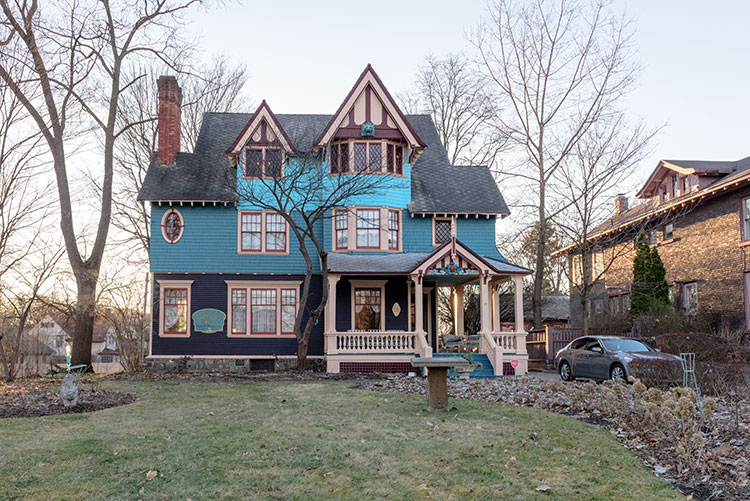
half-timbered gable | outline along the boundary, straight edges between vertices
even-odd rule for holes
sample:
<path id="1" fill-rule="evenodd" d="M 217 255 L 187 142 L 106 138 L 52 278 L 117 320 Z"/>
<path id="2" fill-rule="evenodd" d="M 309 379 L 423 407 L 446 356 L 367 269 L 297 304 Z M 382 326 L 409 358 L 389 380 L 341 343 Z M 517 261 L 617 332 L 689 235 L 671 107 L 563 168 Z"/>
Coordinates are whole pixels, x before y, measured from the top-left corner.
<path id="1" fill-rule="evenodd" d="M 491 375 L 525 371 L 526 361 L 522 316 L 515 332 L 500 332 L 498 286 L 511 280 L 520 299 L 522 277 L 531 271 L 508 263 L 495 244 L 496 224 L 510 212 L 487 166 L 453 166 L 450 162 L 430 115 L 405 115 L 372 67 L 368 64 L 333 115 L 275 114 L 264 100 L 253 113 L 205 113 L 194 152 L 168 152 L 169 164 L 154 156 L 138 198 L 151 204 L 151 232 L 150 263 L 154 287 L 154 324 L 150 347 L 151 360 L 166 360 L 187 356 L 209 359 L 260 360 L 293 358 L 297 344 L 289 322 L 299 308 L 300 288 L 307 268 L 294 233 L 280 214 L 237 199 L 244 186 L 268 188 L 298 168 L 314 168 L 331 181 L 353 173 L 388 176 L 380 191 L 350 199 L 318 222 L 316 232 L 329 256 L 327 271 L 315 262 L 311 302 L 318 300 L 327 286 L 330 297 L 323 320 L 312 329 L 308 355 L 325 359 L 329 372 L 363 370 L 406 371 L 410 358 L 444 350 L 438 331 L 438 287 L 450 287 L 461 305 L 464 285 L 480 284 L 482 308 L 482 333 L 465 333 L 462 319 L 457 317 L 454 334 L 480 337 L 479 363 Z M 169 120 L 179 115 L 179 99 L 172 99 L 163 106 L 173 111 L 158 126 L 171 142 L 176 128 Z M 171 85 L 165 99 L 181 94 L 175 80 L 167 77 L 160 85 Z M 323 284 L 322 271 L 328 272 L 329 282 Z"/>

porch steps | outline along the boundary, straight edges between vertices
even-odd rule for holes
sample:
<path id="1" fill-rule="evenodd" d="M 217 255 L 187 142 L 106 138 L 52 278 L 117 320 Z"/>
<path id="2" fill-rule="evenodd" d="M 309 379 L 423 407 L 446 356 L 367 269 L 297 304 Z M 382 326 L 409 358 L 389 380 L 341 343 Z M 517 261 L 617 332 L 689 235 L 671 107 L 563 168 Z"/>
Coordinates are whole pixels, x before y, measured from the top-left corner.
<path id="1" fill-rule="evenodd" d="M 503 376 L 496 376 L 488 357 L 484 354 L 472 353 L 468 355 L 472 364 L 477 364 L 478 366 L 473 369 L 469 376 L 470 379 L 496 379 Z M 449 353 L 434 353 L 432 357 L 450 357 L 461 356 L 461 354 Z M 446 375 L 450 378 L 458 378 L 459 374 L 451 368 Z"/>

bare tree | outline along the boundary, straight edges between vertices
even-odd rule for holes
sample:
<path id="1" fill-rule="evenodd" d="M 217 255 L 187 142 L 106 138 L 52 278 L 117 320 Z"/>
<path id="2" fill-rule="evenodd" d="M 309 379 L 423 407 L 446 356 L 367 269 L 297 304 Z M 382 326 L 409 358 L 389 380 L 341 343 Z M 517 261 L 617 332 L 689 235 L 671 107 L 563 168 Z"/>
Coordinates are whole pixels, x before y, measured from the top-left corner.
<path id="1" fill-rule="evenodd" d="M 149 165 L 157 149 L 157 94 L 155 82 L 165 65 L 155 65 L 137 72 L 146 76 L 135 81 L 128 93 L 121 98 L 118 119 L 123 132 L 115 150 L 115 163 L 112 225 L 123 235 L 121 244 L 135 247 L 138 252 L 131 257 L 142 262 L 148 259 L 150 244 L 150 211 L 146 205 L 136 201 Z M 230 66 L 225 58 L 218 57 L 211 60 L 205 67 L 182 74 L 183 101 L 181 111 L 182 150 L 192 151 L 196 142 L 204 113 L 209 112 L 236 112 L 247 108 L 249 103 L 242 91 L 249 77 L 244 66 Z M 101 192 L 101 187 L 95 185 L 97 192 Z"/>
<path id="2" fill-rule="evenodd" d="M 566 208 L 554 218 L 555 225 L 563 232 L 567 240 L 577 244 L 577 262 L 581 266 L 577 271 L 577 289 L 580 295 L 584 334 L 588 334 L 589 324 L 589 296 L 595 284 L 602 278 L 612 265 L 631 246 L 616 246 L 624 235 L 617 235 L 617 242 L 602 238 L 592 239 L 593 230 L 612 215 L 613 204 L 616 194 L 629 184 L 639 164 L 650 152 L 650 146 L 658 129 L 647 129 L 642 123 L 631 126 L 625 122 L 625 116 L 621 113 L 599 119 L 575 145 L 574 154 L 566 157 L 555 174 L 560 182 L 553 184 L 552 192 L 566 202 Z M 631 242 L 636 235 L 645 229 L 638 224 L 626 233 L 627 240 Z M 671 212 L 666 217 L 674 217 Z"/>
<path id="3" fill-rule="evenodd" d="M 0 354 L 6 380 L 11 381 L 18 375 L 20 367 L 23 363 L 24 334 L 34 311 L 39 305 L 43 287 L 55 270 L 58 261 L 63 253 L 62 249 L 55 252 L 50 251 L 47 245 L 35 257 L 36 259 L 27 261 L 24 269 L 14 274 L 13 287 L 0 287 L 0 302 L 6 305 L 4 309 L 11 314 L 7 315 L 12 322 L 12 331 L 7 340 L 4 336 L 0 336 Z"/>
<path id="4" fill-rule="evenodd" d="M 502 173 L 526 182 L 530 192 L 525 192 L 522 204 L 534 211 L 538 226 L 533 297 L 534 326 L 540 328 L 542 320 L 541 301 L 547 233 L 547 220 L 557 209 L 549 198 L 549 188 L 558 169 L 575 150 L 576 146 L 592 125 L 608 112 L 633 86 L 638 68 L 635 52 L 631 45 L 632 32 L 629 23 L 610 12 L 608 0 L 573 1 L 561 0 L 538 0 L 532 3 L 497 0 L 489 6 L 487 16 L 472 36 L 472 42 L 476 47 L 482 73 L 491 91 L 506 106 L 496 116 L 497 128 L 506 135 L 518 154 L 517 162 L 508 162 Z"/>
<path id="5" fill-rule="evenodd" d="M 356 198 L 384 192 L 389 189 L 402 189 L 406 187 L 402 179 L 384 175 L 370 174 L 365 171 L 356 171 L 334 176 L 329 175 L 328 164 L 322 161 L 322 153 L 296 152 L 288 164 L 284 167 L 283 174 L 274 173 L 249 180 L 233 183 L 239 206 L 245 205 L 259 210 L 272 211 L 284 218 L 296 240 L 306 267 L 298 308 L 294 324 L 294 332 L 298 342 L 297 359 L 297 370 L 304 371 L 307 367 L 307 355 L 310 335 L 315 324 L 323 314 L 328 298 L 328 254 L 320 237 L 319 226 L 330 219 L 333 209 L 347 207 Z M 320 265 L 323 286 L 320 301 L 314 301 L 310 293 L 316 262 Z"/>
<path id="6" fill-rule="evenodd" d="M 76 316 L 72 355 L 73 363 L 90 365 L 95 305 L 96 287 L 110 225 L 112 208 L 112 186 L 115 142 L 127 129 L 137 124 L 118 125 L 119 100 L 143 74 L 128 75 L 127 69 L 137 67 L 140 61 L 157 59 L 168 65 L 176 66 L 176 57 L 185 58 L 186 54 L 173 50 L 182 47 L 180 16 L 200 0 L 145 0 L 141 2 L 124 2 L 114 5 L 108 0 L 40 4 L 35 0 L 22 3 L 0 0 L 3 15 L 0 19 L 0 78 L 27 110 L 47 143 L 54 168 L 60 207 L 61 227 L 67 255 L 77 286 Z M 93 129 L 101 139 L 101 192 L 99 212 L 93 244 L 87 256 L 82 253 L 74 221 L 68 161 L 70 131 Z M 30 82 L 38 87 L 38 94 L 26 94 L 24 85 Z M 31 78 L 25 78 L 18 67 L 31 71 Z"/>
<path id="7" fill-rule="evenodd" d="M 442 58 L 427 56 L 423 65 L 419 68 L 413 90 L 399 96 L 404 108 L 410 113 L 427 111 L 431 114 L 439 135 L 448 153 L 451 165 L 493 165 L 497 154 L 502 150 L 508 140 L 492 126 L 492 121 L 497 112 L 494 101 L 485 91 L 485 85 L 473 67 L 463 54 L 452 54 Z"/>

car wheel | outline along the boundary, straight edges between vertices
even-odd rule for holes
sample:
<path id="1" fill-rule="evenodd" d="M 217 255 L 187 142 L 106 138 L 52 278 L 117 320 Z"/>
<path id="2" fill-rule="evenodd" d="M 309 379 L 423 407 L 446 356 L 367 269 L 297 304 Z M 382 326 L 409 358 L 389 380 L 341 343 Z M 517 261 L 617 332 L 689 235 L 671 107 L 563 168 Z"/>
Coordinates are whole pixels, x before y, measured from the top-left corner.
<path id="1" fill-rule="evenodd" d="M 617 382 L 625 380 L 625 371 L 624 367 L 620 364 L 614 364 L 610 370 L 610 379 Z"/>
<path id="2" fill-rule="evenodd" d="M 565 361 L 564 361 L 560 363 L 559 370 L 559 374 L 562 380 L 565 381 L 572 381 L 573 379 L 571 376 L 571 369 L 569 363 Z"/>

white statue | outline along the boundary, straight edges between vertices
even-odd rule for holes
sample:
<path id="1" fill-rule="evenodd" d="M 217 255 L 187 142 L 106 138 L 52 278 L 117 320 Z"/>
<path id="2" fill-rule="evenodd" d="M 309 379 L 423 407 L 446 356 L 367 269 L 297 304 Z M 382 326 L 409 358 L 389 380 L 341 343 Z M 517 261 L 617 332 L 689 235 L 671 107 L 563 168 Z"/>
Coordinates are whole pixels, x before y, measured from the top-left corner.
<path id="1" fill-rule="evenodd" d="M 78 388 L 77 379 L 75 375 L 71 373 L 67 373 L 63 380 L 60 392 L 60 396 L 65 406 L 68 407 L 77 405 L 78 401 Z"/>

